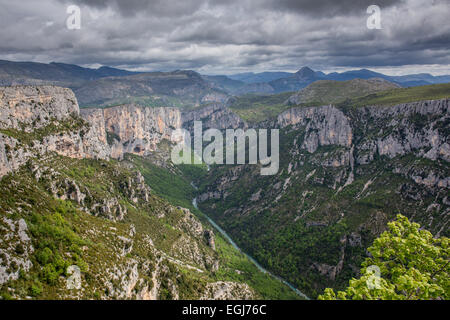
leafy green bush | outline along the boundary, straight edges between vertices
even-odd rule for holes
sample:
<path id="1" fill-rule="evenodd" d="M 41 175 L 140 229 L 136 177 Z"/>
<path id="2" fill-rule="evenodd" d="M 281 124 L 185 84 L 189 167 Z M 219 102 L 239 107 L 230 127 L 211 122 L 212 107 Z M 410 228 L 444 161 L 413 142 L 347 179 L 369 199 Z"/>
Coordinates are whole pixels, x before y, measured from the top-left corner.
<path id="1" fill-rule="evenodd" d="M 398 215 L 396 220 L 388 224 L 389 229 L 376 239 L 368 250 L 372 256 L 363 262 L 361 271 L 362 275 L 359 279 L 351 279 L 347 289 L 336 293 L 330 288 L 326 289 L 323 295 L 318 297 L 323 300 L 345 300 L 349 299 L 358 300 L 407 300 L 430 299 L 450 299 L 450 256 L 449 239 L 445 237 L 436 239 L 426 230 L 421 230 L 419 224 L 410 222 L 405 216 Z M 374 278 L 371 266 L 377 266 L 381 273 L 376 286 L 371 284 Z"/>

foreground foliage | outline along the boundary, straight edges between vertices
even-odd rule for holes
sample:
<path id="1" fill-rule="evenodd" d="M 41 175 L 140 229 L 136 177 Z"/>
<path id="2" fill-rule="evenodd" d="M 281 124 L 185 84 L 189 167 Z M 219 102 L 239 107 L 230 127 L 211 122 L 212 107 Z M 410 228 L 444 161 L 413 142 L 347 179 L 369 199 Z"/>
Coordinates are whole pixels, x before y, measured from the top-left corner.
<path id="1" fill-rule="evenodd" d="M 397 220 L 389 223 L 388 228 L 373 244 L 368 250 L 372 256 L 362 263 L 361 278 L 350 280 L 349 287 L 344 291 L 338 291 L 337 295 L 330 287 L 318 298 L 324 300 L 337 300 L 358 299 L 371 300 L 375 299 L 390 300 L 442 299 L 450 299 L 450 291 L 449 238 L 443 237 L 435 240 L 429 231 L 420 229 L 420 225 L 409 221 L 405 216 L 398 215 Z M 379 278 L 375 277 L 372 266 L 377 266 L 381 273 Z"/>

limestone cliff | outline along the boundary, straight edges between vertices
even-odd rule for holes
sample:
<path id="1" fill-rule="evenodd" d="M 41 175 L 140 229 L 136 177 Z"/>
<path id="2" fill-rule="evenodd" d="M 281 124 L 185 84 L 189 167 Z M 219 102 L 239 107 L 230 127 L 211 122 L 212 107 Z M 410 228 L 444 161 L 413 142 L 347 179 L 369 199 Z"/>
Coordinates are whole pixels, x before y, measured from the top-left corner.
<path id="1" fill-rule="evenodd" d="M 319 146 L 332 145 L 337 145 L 349 147 L 352 143 L 352 139 L 353 135 L 349 120 L 342 111 L 332 106 L 322 106 L 324 107 L 300 108 L 295 108 L 287 110 L 278 116 L 278 125 L 282 128 L 291 125 L 295 127 L 306 126 L 305 131 L 305 137 L 302 146 L 311 153 L 315 152 Z"/>
<path id="2" fill-rule="evenodd" d="M 164 139 L 174 142 L 179 142 L 172 139 L 172 131 L 182 126 L 181 112 L 175 108 L 146 108 L 134 105 L 126 105 L 103 109 L 79 109 L 75 96 L 71 90 L 53 86 L 17 86 L 0 88 L 0 176 L 17 169 L 31 158 L 43 156 L 48 152 L 55 152 L 61 155 L 76 158 L 97 158 L 101 159 L 122 158 L 125 153 L 131 153 L 139 155 L 146 155 L 150 152 L 155 150 L 158 144 Z"/>
<path id="3" fill-rule="evenodd" d="M 61 155 L 76 158 L 108 158 L 109 154 L 95 128 L 91 128 L 88 123 L 81 119 L 78 105 L 75 96 L 71 90 L 53 86 L 18 86 L 14 87 L 0 87 L 0 176 L 18 168 L 30 158 L 43 156 L 48 152 L 55 152 Z"/>
<path id="4" fill-rule="evenodd" d="M 198 206 L 234 237 L 232 238 L 253 256 L 261 257 L 259 262 L 296 284 L 312 296 L 327 286 L 337 287 L 346 285 L 350 277 L 356 277 L 361 263 L 372 240 L 384 231 L 387 223 L 399 212 L 428 229 L 437 237 L 449 235 L 450 209 L 449 193 L 450 185 L 449 165 L 450 157 L 450 121 L 449 98 L 414 102 L 392 106 L 338 107 L 332 105 L 316 107 L 296 107 L 279 114 L 277 118 L 256 126 L 268 128 L 280 128 L 280 169 L 276 175 L 262 178 L 258 167 L 249 165 L 223 166 L 212 167 L 206 178 L 195 182 L 199 184 Z"/>
<path id="5" fill-rule="evenodd" d="M 203 129 L 215 128 L 220 130 L 224 129 L 239 128 L 246 128 L 247 126 L 246 122 L 242 120 L 239 116 L 226 107 L 226 104 L 222 103 L 212 103 L 210 105 L 192 110 L 182 112 L 182 126 L 189 131 L 193 131 L 193 125 L 194 121 L 202 121 Z"/>
<path id="6" fill-rule="evenodd" d="M 172 108 L 143 108 L 131 104 L 105 109 L 85 109 L 81 111 L 71 90 L 50 86 L 39 87 L 22 86 L 0 88 L 0 190 L 3 195 L 0 199 L 0 298 L 25 299 L 39 298 L 47 299 L 251 299 L 258 296 L 254 289 L 227 276 L 215 276 L 219 269 L 228 270 L 215 248 L 215 236 L 187 209 L 176 207 L 154 194 L 140 172 L 122 162 L 106 161 L 110 158 L 120 158 L 126 153 L 145 155 L 154 150 L 163 139 L 171 140 L 172 131 L 183 126 L 180 110 Z"/>
<path id="7" fill-rule="evenodd" d="M 278 116 L 277 123 L 281 128 L 292 126 L 296 128 L 304 127 L 305 135 L 301 146 L 313 154 L 319 146 L 336 145 L 350 148 L 353 144 L 356 149 L 358 163 L 363 164 L 373 159 L 375 154 L 385 155 L 391 158 L 412 152 L 419 156 L 435 160 L 439 158 L 450 161 L 450 143 L 448 135 L 448 126 L 450 115 L 449 99 L 442 99 L 402 104 L 390 107 L 370 106 L 348 111 L 346 115 L 344 111 L 332 106 L 296 108 L 289 109 Z M 359 138 L 354 142 L 353 135 L 356 130 Z"/>
<path id="8" fill-rule="evenodd" d="M 130 153 L 140 155 L 148 155 L 149 152 L 156 150 L 158 143 L 165 139 L 174 142 L 179 142 L 172 139 L 172 133 L 174 129 L 181 128 L 181 114 L 178 108 L 147 108 L 131 104 L 102 109 L 81 109 L 81 116 L 88 122 L 99 137 L 102 137 L 100 142 L 104 145 L 109 144 L 111 158 L 122 158 L 125 153 Z"/>

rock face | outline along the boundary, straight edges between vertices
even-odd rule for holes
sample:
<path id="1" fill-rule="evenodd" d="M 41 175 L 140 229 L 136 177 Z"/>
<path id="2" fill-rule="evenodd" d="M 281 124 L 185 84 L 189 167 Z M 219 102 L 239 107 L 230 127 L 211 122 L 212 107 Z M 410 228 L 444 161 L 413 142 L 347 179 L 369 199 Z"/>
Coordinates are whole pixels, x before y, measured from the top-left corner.
<path id="1" fill-rule="evenodd" d="M 296 266 L 286 278 L 292 281 L 305 281 L 311 284 L 310 296 L 322 292 L 323 288 L 348 283 L 349 277 L 357 275 L 358 267 L 365 256 L 364 249 L 370 246 L 373 240 L 385 230 L 387 222 L 393 220 L 399 212 L 431 231 L 436 237 L 449 235 L 450 205 L 448 194 L 450 186 L 449 164 L 450 158 L 450 120 L 449 99 L 440 99 L 388 106 L 376 106 L 339 108 L 331 105 L 318 107 L 296 107 L 281 113 L 276 120 L 258 124 L 257 127 L 280 128 L 280 149 L 282 153 L 279 172 L 270 179 L 262 178 L 257 167 L 249 165 L 223 166 L 213 167 L 207 177 L 203 179 L 198 202 L 200 209 L 209 215 L 226 230 L 231 224 L 235 242 L 250 248 L 264 247 L 249 252 L 253 255 L 264 255 L 282 267 L 273 267 L 274 273 L 283 273 L 286 266 Z M 283 239 L 270 244 L 267 240 L 269 234 L 276 234 L 276 239 Z M 336 237 L 331 241 L 325 234 L 332 234 Z M 320 253 L 312 252 L 311 248 L 320 248 Z M 248 226 L 258 226 L 254 231 Z M 346 231 L 337 231 L 342 226 Z M 226 200 L 226 209 L 222 204 Z"/>
<path id="2" fill-rule="evenodd" d="M 365 137 L 360 144 L 359 149 L 368 151 L 367 157 L 373 157 L 373 153 L 376 151 L 381 155 L 385 155 L 391 158 L 408 153 L 412 152 L 419 156 L 433 160 L 440 159 L 450 161 L 450 144 L 448 132 L 450 117 L 450 106 L 449 99 L 424 101 L 398 105 L 390 108 L 368 107 L 358 109 L 358 117 L 364 124 L 365 132 L 375 133 L 375 138 L 370 139 Z"/>
<path id="3" fill-rule="evenodd" d="M 146 108 L 133 105 L 126 105 L 104 109 L 80 109 L 72 90 L 53 86 L 17 86 L 0 88 L 0 176 L 17 169 L 33 156 L 42 156 L 48 152 L 55 152 L 61 155 L 76 158 L 94 158 L 99 159 L 122 158 L 125 153 L 144 155 L 155 150 L 158 144 L 164 139 L 174 142 L 180 142 L 172 139 L 172 131 L 182 126 L 181 112 L 175 108 Z"/>
<path id="4" fill-rule="evenodd" d="M 193 121 L 202 121 L 203 129 L 213 128 L 221 130 L 221 129 L 240 128 L 246 128 L 247 124 L 236 114 L 229 109 L 222 103 L 214 103 L 205 107 L 197 109 L 186 111 L 182 113 L 182 126 L 189 131 L 193 131 Z"/>
<path id="5" fill-rule="evenodd" d="M 25 126 L 25 131 L 29 132 L 49 125 L 54 120 L 61 121 L 65 120 L 71 115 L 79 115 L 79 109 L 73 92 L 69 89 L 51 86 L 44 86 L 40 87 L 34 86 L 17 86 L 13 87 L 0 87 L 0 128 L 22 129 Z"/>
<path id="6" fill-rule="evenodd" d="M 302 147 L 311 153 L 315 152 L 319 146 L 332 145 L 337 145 L 349 147 L 352 143 L 352 129 L 350 125 L 349 120 L 342 111 L 332 106 L 322 106 L 324 107 L 300 108 L 296 108 L 290 109 L 279 115 L 277 121 L 281 128 L 291 125 L 295 127 L 306 126 L 306 132 Z"/>
<path id="7" fill-rule="evenodd" d="M 5 216 L 0 221 L 0 232 L 3 241 L 0 244 L 0 285 L 1 285 L 11 280 L 15 280 L 19 278 L 19 270 L 29 271 L 33 264 L 30 259 L 31 254 L 35 252 L 28 234 L 28 228 L 26 222 L 22 219 L 16 221 L 12 220 Z"/>
<path id="8" fill-rule="evenodd" d="M 110 148 L 110 156 L 113 158 L 122 158 L 125 153 L 130 153 L 140 155 L 147 155 L 150 151 L 155 151 L 158 143 L 165 139 L 174 142 L 179 142 L 176 140 L 172 140 L 172 133 L 174 129 L 181 128 L 181 114 L 178 108 L 147 108 L 134 105 L 124 105 L 115 107 L 103 109 L 82 109 L 81 116 L 90 123 L 97 136 L 102 138 L 98 141 L 105 146 L 105 149 Z M 106 146 L 108 140 L 109 146 Z"/>
<path id="9" fill-rule="evenodd" d="M 107 141 L 106 127 L 105 126 L 103 111 L 102 109 L 82 109 L 80 114 L 83 119 L 89 123 L 90 129 L 83 138 L 83 144 L 86 151 L 97 158 L 106 159 L 111 155 L 111 149 Z"/>
<path id="10" fill-rule="evenodd" d="M 417 102 L 388 107 L 371 106 L 357 109 L 346 115 L 343 111 L 333 106 L 294 108 L 287 110 L 278 116 L 277 123 L 282 128 L 289 126 L 296 128 L 305 127 L 305 134 L 302 147 L 311 153 L 315 152 L 319 146 L 335 145 L 351 148 L 353 144 L 359 156 L 356 159 L 359 164 L 369 163 L 375 154 L 385 155 L 391 158 L 413 152 L 419 156 L 435 160 L 439 158 L 450 162 L 450 147 L 447 134 L 450 115 L 449 99 L 436 100 Z M 355 143 L 353 137 L 355 129 L 359 131 L 360 139 Z"/>
<path id="11" fill-rule="evenodd" d="M 53 86 L 18 86 L 0 88 L 0 130 L 4 129 L 0 133 L 0 176 L 18 168 L 34 155 L 43 155 L 47 152 L 56 152 L 61 155 L 75 158 L 120 159 L 127 153 L 145 156 L 157 149 L 157 145 L 164 139 L 174 143 L 182 142 L 182 136 L 172 138 L 173 131 L 182 128 L 192 130 L 194 120 L 203 121 L 203 129 L 214 128 L 220 129 L 246 127 L 246 123 L 226 107 L 224 103 L 213 103 L 205 107 L 183 112 L 176 108 L 150 108 L 131 104 L 102 109 L 79 109 L 76 98 L 71 90 Z M 26 144 L 22 136 L 26 135 Z"/>
<path id="12" fill-rule="evenodd" d="M 71 90 L 53 86 L 18 86 L 14 87 L 0 87 L 0 177 L 24 164 L 30 158 L 34 156 L 42 156 L 48 152 L 55 152 L 61 155 L 76 158 L 109 158 L 109 152 L 101 140 L 101 136 L 97 134 L 96 128 L 91 128 L 88 123 L 81 119 L 78 105 L 75 96 Z"/>
<path id="13" fill-rule="evenodd" d="M 204 294 L 199 300 L 235 300 L 238 296 L 240 299 L 247 300 L 254 299 L 255 295 L 251 288 L 247 284 L 243 284 L 234 282 L 229 282 L 219 281 L 208 284 Z"/>

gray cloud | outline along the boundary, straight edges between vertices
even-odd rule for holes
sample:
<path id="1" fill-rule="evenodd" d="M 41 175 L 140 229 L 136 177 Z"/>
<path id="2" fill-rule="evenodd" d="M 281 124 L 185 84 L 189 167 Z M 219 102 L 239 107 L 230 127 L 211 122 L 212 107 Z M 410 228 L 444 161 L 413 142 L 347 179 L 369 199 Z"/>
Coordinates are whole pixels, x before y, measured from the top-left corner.
<path id="1" fill-rule="evenodd" d="M 205 2 L 204 0 L 185 0 L 181 1 L 169 0 L 153 0 L 149 1 L 143 0 L 80 0 L 76 2 L 80 5 L 88 6 L 101 9 L 111 8 L 123 16 L 128 17 L 141 13 L 145 13 L 154 16 L 177 17 L 191 14 L 197 11 Z M 75 1 L 67 0 L 59 0 L 63 3 L 68 4 L 73 4 Z"/>
<path id="2" fill-rule="evenodd" d="M 273 1 L 269 1 L 271 3 L 274 10 L 284 10 L 293 11 L 301 14 L 305 14 L 316 17 L 319 16 L 333 16 L 340 15 L 359 14 L 366 11 L 367 7 L 374 4 L 379 6 L 381 8 L 385 9 L 394 5 L 400 5 L 406 1 L 402 0 L 342 0 L 338 1 L 334 0 L 317 0 L 313 1 L 303 0 L 283 0 Z"/>
<path id="3" fill-rule="evenodd" d="M 82 30 L 69 30 L 65 29 L 66 7 L 74 1 L 57 0 L 25 1 L 17 2 L 0 0 L 0 59 L 41 61 L 45 62 L 56 61 L 86 65 L 108 65 L 138 70 L 157 70 L 194 69 L 207 73 L 228 73 L 244 71 L 279 70 L 296 70 L 305 64 L 317 69 L 363 67 L 404 67 L 416 65 L 424 65 L 422 72 L 427 70 L 426 65 L 433 65 L 433 71 L 439 70 L 435 65 L 442 65 L 441 70 L 450 70 L 450 26 L 447 21 L 450 11 L 447 1 L 396 0 L 345 1 L 319 0 L 312 1 L 294 0 L 216 0 L 153 1 L 87 0 L 75 1 L 81 7 L 82 13 Z M 372 2 L 381 6 L 382 30 L 369 30 L 366 26 L 367 15 L 365 10 Z"/>

